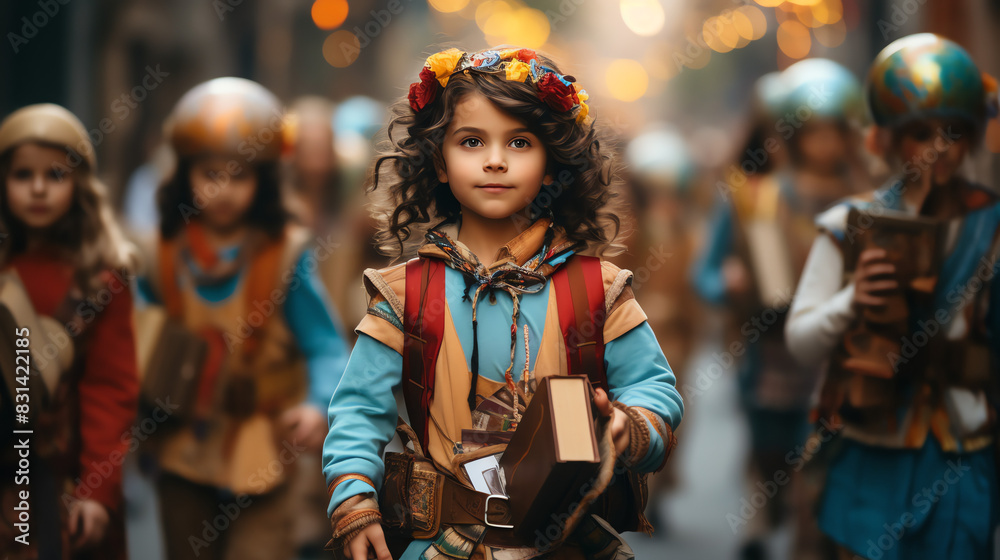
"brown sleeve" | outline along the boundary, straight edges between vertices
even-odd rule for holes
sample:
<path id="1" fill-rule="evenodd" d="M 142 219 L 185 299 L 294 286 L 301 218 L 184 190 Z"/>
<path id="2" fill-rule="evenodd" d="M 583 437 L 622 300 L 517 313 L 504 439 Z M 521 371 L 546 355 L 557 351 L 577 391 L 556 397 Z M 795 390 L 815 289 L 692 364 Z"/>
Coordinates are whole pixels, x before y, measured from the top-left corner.
<path id="1" fill-rule="evenodd" d="M 403 343 L 402 323 L 403 317 L 403 305 L 405 294 L 405 263 L 382 270 L 368 269 L 364 272 L 364 285 L 368 299 L 368 310 L 354 331 L 359 334 L 363 333 L 385 344 L 399 353 L 402 353 Z"/>
<path id="2" fill-rule="evenodd" d="M 604 327 L 604 342 L 606 343 L 626 333 L 646 320 L 646 315 L 635 299 L 632 287 L 632 275 L 631 271 L 619 268 L 610 262 L 602 261 L 602 268 L 606 298 L 606 308 L 608 314 Z"/>

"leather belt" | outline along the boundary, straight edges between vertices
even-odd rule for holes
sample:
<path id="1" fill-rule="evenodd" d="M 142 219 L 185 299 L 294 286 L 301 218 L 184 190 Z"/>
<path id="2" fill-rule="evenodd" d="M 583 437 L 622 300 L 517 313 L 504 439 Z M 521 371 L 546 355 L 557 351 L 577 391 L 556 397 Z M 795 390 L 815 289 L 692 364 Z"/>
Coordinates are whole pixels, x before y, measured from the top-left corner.
<path id="1" fill-rule="evenodd" d="M 508 496 L 480 492 L 466 487 L 449 477 L 444 477 L 440 525 L 483 525 L 487 527 L 483 543 L 495 546 L 513 547 L 530 546 L 515 534 L 511 523 Z"/>
<path id="2" fill-rule="evenodd" d="M 441 524 L 469 524 L 484 525 L 492 528 L 509 529 L 514 528 L 510 523 L 510 511 L 507 496 L 486 494 L 466 487 L 446 476 L 443 487 L 441 520 Z"/>

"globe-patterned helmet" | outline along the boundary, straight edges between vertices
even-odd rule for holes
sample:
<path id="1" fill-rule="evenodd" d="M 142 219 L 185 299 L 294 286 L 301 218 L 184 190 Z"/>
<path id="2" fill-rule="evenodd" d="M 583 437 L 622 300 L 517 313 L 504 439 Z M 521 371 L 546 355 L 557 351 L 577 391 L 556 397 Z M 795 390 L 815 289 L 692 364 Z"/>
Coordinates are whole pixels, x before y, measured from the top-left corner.
<path id="1" fill-rule="evenodd" d="M 968 53 L 956 43 L 932 33 L 921 33 L 902 38 L 891 43 L 878 55 L 869 72 L 867 87 L 867 101 L 872 118 L 879 126 L 896 127 L 916 119 L 942 118 L 963 120 L 980 130 L 986 122 L 987 104 L 983 76 Z"/>

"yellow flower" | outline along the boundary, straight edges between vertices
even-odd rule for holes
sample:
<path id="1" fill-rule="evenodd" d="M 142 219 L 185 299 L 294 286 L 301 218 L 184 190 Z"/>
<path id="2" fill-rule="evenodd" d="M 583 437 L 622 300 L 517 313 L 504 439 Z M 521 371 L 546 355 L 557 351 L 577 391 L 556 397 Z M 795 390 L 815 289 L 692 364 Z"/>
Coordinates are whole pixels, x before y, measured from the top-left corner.
<path id="1" fill-rule="evenodd" d="M 506 63 L 506 80 L 511 81 L 524 82 L 530 73 L 530 66 L 527 64 L 518 60 L 513 60 Z"/>
<path id="2" fill-rule="evenodd" d="M 450 76 L 464 53 L 460 49 L 453 48 L 434 54 L 427 58 L 425 65 L 432 70 L 443 88 L 447 84 Z"/>
<path id="3" fill-rule="evenodd" d="M 580 106 L 579 112 L 576 117 L 576 121 L 579 123 L 584 123 L 589 113 L 589 107 L 586 102 L 589 98 L 589 94 L 578 84 L 574 83 L 574 88 L 576 91 Z"/>

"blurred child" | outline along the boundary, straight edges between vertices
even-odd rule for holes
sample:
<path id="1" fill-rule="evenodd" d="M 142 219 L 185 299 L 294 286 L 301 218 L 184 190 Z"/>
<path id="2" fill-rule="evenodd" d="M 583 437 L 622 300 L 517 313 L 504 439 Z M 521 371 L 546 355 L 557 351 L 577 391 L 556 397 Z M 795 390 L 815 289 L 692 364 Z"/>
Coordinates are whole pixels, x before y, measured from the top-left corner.
<path id="1" fill-rule="evenodd" d="M 208 340 L 210 360 L 201 374 L 189 415 L 155 434 L 154 447 L 162 474 L 158 482 L 167 551 L 170 558 L 273 559 L 293 558 L 292 529 L 296 514 L 288 487 L 299 454 L 319 447 L 326 432 L 325 409 L 346 363 L 347 350 L 316 269 L 330 251 L 309 249 L 307 232 L 290 225 L 280 199 L 278 158 L 284 144 L 282 112 L 277 99 L 259 84 L 238 78 L 218 78 L 195 87 L 180 99 L 167 125 L 168 138 L 177 155 L 177 168 L 158 192 L 161 234 L 146 287 L 152 299 L 164 305 L 169 317 Z M 230 517 L 224 529 L 212 525 L 220 512 Z"/>
<path id="2" fill-rule="evenodd" d="M 822 233 L 814 241 L 786 326 L 789 349 L 806 365 L 829 364 L 819 404 L 818 441 L 823 441 L 830 461 L 819 511 L 819 527 L 840 546 L 840 558 L 896 559 L 993 558 L 993 532 L 997 523 L 997 486 L 994 453 L 997 342 L 991 338 L 1000 326 L 997 285 L 990 282 L 996 268 L 1000 203 L 993 192 L 964 178 L 961 168 L 981 140 L 988 111 L 983 77 L 967 53 L 956 44 L 933 34 L 918 34 L 895 41 L 881 52 L 870 69 L 867 87 L 868 105 L 875 124 L 868 144 L 894 168 L 896 175 L 874 192 L 845 199 L 816 219 Z M 901 237 L 885 234 L 890 216 L 914 231 Z M 946 233 L 941 237 L 917 237 L 930 226 Z M 854 223 L 850 210 L 866 211 L 868 217 Z M 893 245 L 910 244 L 905 254 L 896 254 Z M 875 245 L 860 245 L 864 239 L 875 239 Z"/>
<path id="3" fill-rule="evenodd" d="M 0 500 L 4 505 L 0 527 L 0 557 L 15 559 L 125 559 L 124 522 L 120 468 L 130 445 L 130 427 L 136 415 L 138 390 L 132 323 L 132 300 L 129 285 L 132 251 L 112 218 L 105 187 L 96 179 L 96 159 L 85 128 L 75 116 L 61 106 L 44 104 L 25 107 L 9 115 L 0 126 L 0 226 L 4 234 L 0 249 L 0 288 L 3 306 L 12 313 L 17 328 L 2 334 L 11 347 L 30 350 L 30 355 L 17 354 L 18 373 L 2 387 L 3 431 L 26 430 L 27 436 L 13 435 L 0 457 Z M 23 422 L 15 425 L 15 406 L 31 410 Z M 14 352 L 5 356 L 4 374 L 16 364 Z M 22 532 L 16 524 L 28 522 L 31 530 Z M 23 499 L 29 504 L 28 510 L 14 508 Z"/>
<path id="4" fill-rule="evenodd" d="M 696 287 L 709 302 L 726 303 L 734 312 L 739 335 L 726 346 L 728 356 L 739 363 L 740 396 L 750 425 L 751 444 L 748 488 L 757 492 L 757 481 L 773 483 L 775 476 L 793 476 L 787 457 L 808 435 L 808 411 L 815 373 L 796 364 L 784 345 L 783 326 L 794 289 L 816 230 L 812 223 L 814 215 L 854 190 L 859 182 L 856 159 L 862 93 L 855 77 L 843 67 L 826 59 L 810 59 L 794 64 L 779 76 L 767 75 L 758 84 L 755 105 L 764 116 L 758 129 L 752 132 L 738 169 L 730 179 L 730 202 L 722 206 L 704 263 L 696 276 Z M 785 522 L 790 497 L 787 482 L 768 501 L 763 514 L 747 526 L 743 559 L 765 558 L 764 537 Z"/>

